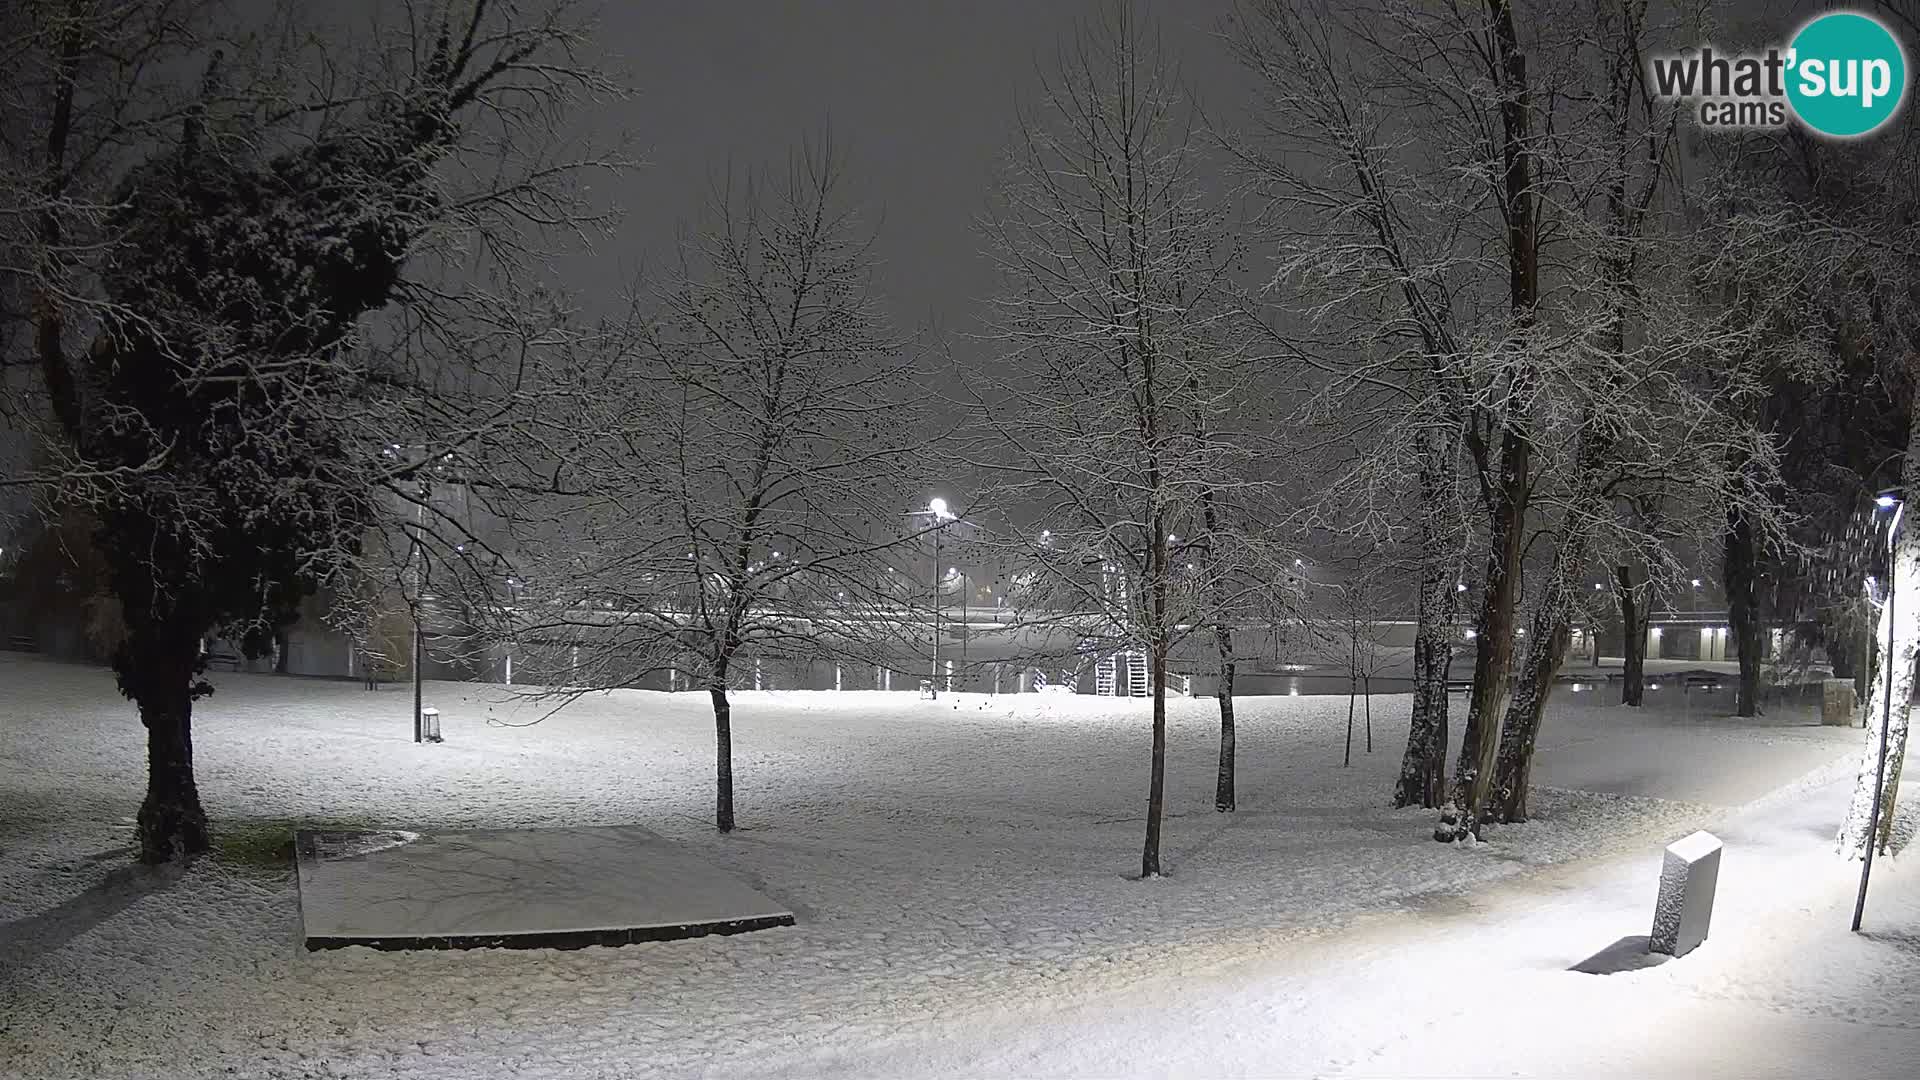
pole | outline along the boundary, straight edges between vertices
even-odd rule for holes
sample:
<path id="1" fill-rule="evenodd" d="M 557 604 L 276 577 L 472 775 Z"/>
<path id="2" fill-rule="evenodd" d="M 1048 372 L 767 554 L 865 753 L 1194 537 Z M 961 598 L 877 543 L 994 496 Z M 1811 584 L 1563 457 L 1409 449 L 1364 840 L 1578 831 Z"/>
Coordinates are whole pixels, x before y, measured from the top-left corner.
<path id="1" fill-rule="evenodd" d="M 934 541 L 933 594 L 934 605 L 932 616 L 932 667 L 930 673 L 929 689 L 932 697 L 937 699 L 939 688 L 940 662 L 940 613 L 942 602 L 940 586 L 940 568 L 941 563 L 940 544 L 940 521 L 936 517 Z"/>
<path id="2" fill-rule="evenodd" d="M 413 705 L 414 717 L 414 740 L 417 744 L 423 741 L 422 720 L 422 701 L 423 689 L 421 668 L 422 660 L 422 631 L 417 615 L 414 630 L 413 653 L 414 683 Z"/>
<path id="3" fill-rule="evenodd" d="M 422 725 L 422 698 L 423 694 L 422 671 L 422 631 L 420 609 L 423 599 L 424 576 L 422 563 L 415 564 L 415 596 L 413 608 L 413 622 L 412 663 L 414 688 L 413 715 L 413 741 L 421 744 L 424 740 Z M 423 559 L 418 531 L 423 527 L 424 503 L 417 508 L 417 522 L 413 542 L 413 555 Z"/>
<path id="4" fill-rule="evenodd" d="M 1896 534 L 1899 523 L 1899 513 L 1897 509 L 1889 533 L 1889 580 L 1887 606 L 1888 630 L 1886 652 L 1883 661 L 1885 676 L 1883 699 L 1883 720 L 1866 841 L 1866 848 L 1851 927 L 1852 932 L 1860 931 L 1873 859 L 1879 839 L 1880 818 L 1890 721 L 1894 669 L 1896 664 L 1895 649 L 1897 569 Z"/>

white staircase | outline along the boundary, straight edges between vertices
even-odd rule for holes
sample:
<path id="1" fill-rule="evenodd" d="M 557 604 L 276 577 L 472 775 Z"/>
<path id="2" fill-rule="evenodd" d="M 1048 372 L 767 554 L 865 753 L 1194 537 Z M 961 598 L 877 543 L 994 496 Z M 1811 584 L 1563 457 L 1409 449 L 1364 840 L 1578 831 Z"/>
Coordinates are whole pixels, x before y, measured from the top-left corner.
<path id="1" fill-rule="evenodd" d="M 1151 695 L 1151 687 L 1149 682 L 1147 657 L 1144 652 L 1133 651 L 1123 654 L 1127 663 L 1129 694 L 1134 697 L 1146 697 Z"/>
<path id="2" fill-rule="evenodd" d="M 1096 684 L 1095 693 L 1101 696 L 1116 696 L 1118 688 L 1120 665 L 1124 664 L 1127 677 L 1127 689 L 1129 697 L 1148 697 L 1151 693 L 1146 652 L 1141 651 L 1127 651 L 1099 657 L 1095 667 Z"/>

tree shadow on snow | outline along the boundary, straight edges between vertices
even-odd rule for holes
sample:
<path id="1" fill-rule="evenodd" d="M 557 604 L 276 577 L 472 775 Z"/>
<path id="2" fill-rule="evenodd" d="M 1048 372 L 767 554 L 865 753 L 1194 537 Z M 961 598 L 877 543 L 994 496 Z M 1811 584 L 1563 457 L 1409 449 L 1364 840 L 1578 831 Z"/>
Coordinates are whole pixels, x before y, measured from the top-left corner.
<path id="1" fill-rule="evenodd" d="M 148 867 L 140 864 L 114 868 L 92 887 L 42 913 L 0 925 L 0 967 L 11 967 L 57 950 L 77 936 L 120 913 L 142 897 L 163 891 L 180 881 L 185 869 L 178 866 Z"/>

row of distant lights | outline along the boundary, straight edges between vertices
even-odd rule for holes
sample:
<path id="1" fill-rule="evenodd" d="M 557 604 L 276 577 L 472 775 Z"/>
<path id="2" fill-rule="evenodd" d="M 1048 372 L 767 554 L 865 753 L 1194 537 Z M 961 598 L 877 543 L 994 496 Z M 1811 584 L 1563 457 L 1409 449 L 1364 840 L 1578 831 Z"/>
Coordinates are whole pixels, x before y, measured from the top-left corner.
<path id="1" fill-rule="evenodd" d="M 1695 578 L 1690 580 L 1692 588 L 1700 588 L 1702 585 L 1702 579 Z M 1457 591 L 1463 593 L 1467 591 L 1467 585 L 1462 581 L 1457 584 Z M 1599 591 L 1604 588 L 1604 584 L 1596 581 L 1593 585 L 1594 590 Z"/>
<path id="2" fill-rule="evenodd" d="M 1477 631 L 1469 628 L 1465 633 L 1465 639 L 1472 640 L 1477 638 Z M 1697 588 L 1701 587 L 1702 579 L 1695 578 L 1690 580 L 1692 587 Z M 1526 628 L 1518 628 L 1515 633 L 1523 638 L 1526 634 Z M 1465 592 L 1467 587 L 1464 583 L 1457 583 L 1457 591 Z M 1602 583 L 1594 583 L 1595 591 L 1603 588 Z M 1654 628 L 1652 632 L 1657 636 L 1661 633 L 1660 628 Z"/>

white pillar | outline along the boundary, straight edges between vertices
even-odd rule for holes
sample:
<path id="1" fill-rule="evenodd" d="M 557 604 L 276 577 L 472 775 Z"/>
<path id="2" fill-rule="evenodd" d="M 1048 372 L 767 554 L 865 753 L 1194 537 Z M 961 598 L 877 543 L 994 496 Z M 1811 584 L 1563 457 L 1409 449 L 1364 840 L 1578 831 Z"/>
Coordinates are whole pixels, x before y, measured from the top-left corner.
<path id="1" fill-rule="evenodd" d="M 511 686 L 513 683 L 513 657 L 509 648 L 505 656 L 505 684 Z"/>
<path id="2" fill-rule="evenodd" d="M 834 667 L 834 690 L 837 692 L 842 690 L 842 668 L 840 664 L 836 663 Z"/>

